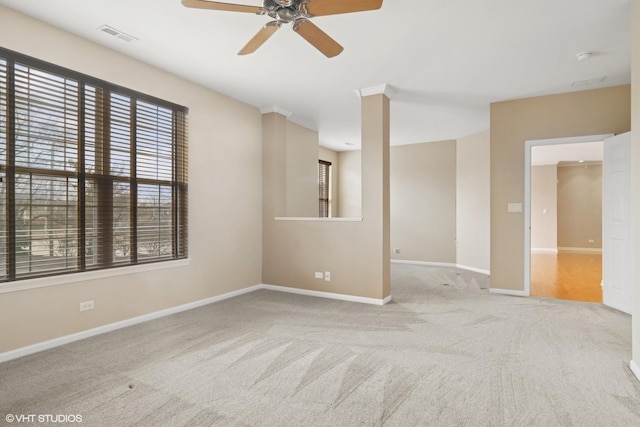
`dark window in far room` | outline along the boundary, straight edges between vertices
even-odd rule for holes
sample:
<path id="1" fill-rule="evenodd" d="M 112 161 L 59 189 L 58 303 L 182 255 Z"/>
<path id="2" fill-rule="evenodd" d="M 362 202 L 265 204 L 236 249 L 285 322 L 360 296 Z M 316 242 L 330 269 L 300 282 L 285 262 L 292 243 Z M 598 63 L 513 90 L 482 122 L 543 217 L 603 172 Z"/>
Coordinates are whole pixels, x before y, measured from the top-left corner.
<path id="1" fill-rule="evenodd" d="M 331 179 L 331 162 L 319 160 L 318 167 L 318 177 L 319 199 L 319 217 L 331 217 L 331 187 L 330 183 Z"/>

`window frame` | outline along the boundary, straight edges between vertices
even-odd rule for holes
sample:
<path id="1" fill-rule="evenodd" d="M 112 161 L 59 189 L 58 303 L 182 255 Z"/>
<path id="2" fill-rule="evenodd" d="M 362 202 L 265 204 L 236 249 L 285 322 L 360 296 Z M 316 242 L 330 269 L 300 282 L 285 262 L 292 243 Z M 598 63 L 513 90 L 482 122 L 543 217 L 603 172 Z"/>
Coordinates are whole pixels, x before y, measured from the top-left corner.
<path id="1" fill-rule="evenodd" d="M 331 183 L 332 163 L 326 160 L 318 159 L 318 195 L 319 199 L 318 212 L 318 217 L 323 218 L 332 218 L 331 209 Z"/>
<path id="2" fill-rule="evenodd" d="M 173 103 L 16 52 L 0 47 L 0 57 L 6 64 L 5 94 L 6 124 L 3 135 L 6 142 L 6 159 L 0 166 L 0 173 L 6 186 L 5 214 L 6 224 L 6 248 L 0 250 L 6 252 L 6 277 L 0 277 L 0 288 L 8 283 L 19 283 L 36 279 L 136 266 L 188 259 L 188 179 L 187 108 Z M 77 83 L 78 97 L 76 103 L 78 118 L 77 131 L 77 159 L 78 167 L 76 171 L 16 165 L 17 118 L 16 102 L 16 64 Z M 17 272 L 16 263 L 17 257 L 16 174 L 44 177 L 54 176 L 77 182 L 77 254 L 71 259 L 76 259 L 77 267 L 68 269 L 46 269 L 27 274 Z M 95 237 L 109 240 L 100 249 L 100 261 L 88 267 L 86 259 L 87 252 L 86 197 L 86 185 L 89 180 L 109 183 L 100 184 L 102 191 L 117 182 L 127 182 L 130 186 L 129 202 L 130 206 L 129 229 L 131 233 L 131 254 L 129 260 L 121 263 L 114 261 L 113 240 L 113 202 L 108 202 L 98 205 L 99 227 Z M 139 177 L 136 168 L 136 154 L 139 128 L 136 119 L 142 104 L 171 111 L 171 179 Z M 170 256 L 159 253 L 156 258 L 138 259 L 137 240 L 138 229 L 137 216 L 138 205 L 142 199 L 138 197 L 137 189 L 143 185 L 171 188 L 171 245 Z M 112 160 L 109 151 L 112 145 L 110 130 L 112 123 L 110 115 L 113 95 L 129 99 L 131 113 L 129 175 L 117 176 L 109 170 Z M 100 104 L 102 125 L 98 131 L 104 144 L 109 159 L 104 162 L 107 170 L 90 172 L 85 167 L 85 149 L 88 143 L 86 134 L 88 117 L 86 111 L 86 90 L 91 87 L 101 94 Z M 158 209 L 162 210 L 164 206 L 158 201 Z M 31 234 L 28 242 L 34 241 Z"/>

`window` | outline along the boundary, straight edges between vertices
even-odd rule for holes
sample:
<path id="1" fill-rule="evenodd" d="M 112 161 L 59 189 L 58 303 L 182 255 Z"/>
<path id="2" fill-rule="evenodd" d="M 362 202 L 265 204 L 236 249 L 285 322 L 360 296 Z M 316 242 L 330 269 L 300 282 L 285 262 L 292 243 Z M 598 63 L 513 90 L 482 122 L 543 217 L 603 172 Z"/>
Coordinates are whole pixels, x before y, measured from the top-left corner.
<path id="1" fill-rule="evenodd" d="M 319 217 L 331 217 L 331 205 L 330 200 L 331 190 L 330 186 L 331 172 L 331 162 L 320 160 L 319 159 L 318 170 L 319 205 Z"/>
<path id="2" fill-rule="evenodd" d="M 120 87 L 0 48 L 0 281 L 12 281 L 27 278 L 183 258 L 187 257 L 187 181 L 186 108 Z"/>

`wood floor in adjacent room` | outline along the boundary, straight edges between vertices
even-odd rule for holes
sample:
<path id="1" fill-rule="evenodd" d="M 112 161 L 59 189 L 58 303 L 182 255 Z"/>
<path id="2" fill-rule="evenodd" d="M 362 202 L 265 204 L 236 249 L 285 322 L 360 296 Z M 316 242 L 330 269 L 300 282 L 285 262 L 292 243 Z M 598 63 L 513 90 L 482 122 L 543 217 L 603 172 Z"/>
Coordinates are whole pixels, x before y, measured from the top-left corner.
<path id="1" fill-rule="evenodd" d="M 531 254 L 531 295 L 568 300 L 602 303 L 602 254 L 589 254 L 561 252 L 557 254 Z"/>

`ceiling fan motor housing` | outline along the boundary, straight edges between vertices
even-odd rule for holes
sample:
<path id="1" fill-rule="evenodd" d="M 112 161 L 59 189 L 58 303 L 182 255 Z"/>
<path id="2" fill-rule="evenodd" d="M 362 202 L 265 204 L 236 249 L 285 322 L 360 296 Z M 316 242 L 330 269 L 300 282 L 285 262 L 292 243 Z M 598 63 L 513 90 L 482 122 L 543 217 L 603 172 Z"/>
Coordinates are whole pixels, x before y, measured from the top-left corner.
<path id="1" fill-rule="evenodd" d="M 278 19 L 287 22 L 295 21 L 296 19 L 309 17 L 303 7 L 308 3 L 304 0 L 264 0 L 263 7 L 267 14 L 275 19 Z"/>
<path id="2" fill-rule="evenodd" d="M 293 21 L 299 18 L 300 14 L 296 11 L 292 9 L 288 8 L 282 8 L 276 11 L 277 18 L 278 18 L 284 21 L 289 22 Z"/>
<path id="3" fill-rule="evenodd" d="M 294 7 L 298 4 L 304 2 L 301 0 L 265 0 L 264 3 L 264 7 L 268 7 L 267 4 L 273 4 L 278 5 L 284 7 Z"/>

